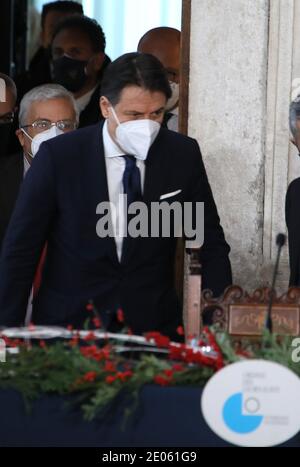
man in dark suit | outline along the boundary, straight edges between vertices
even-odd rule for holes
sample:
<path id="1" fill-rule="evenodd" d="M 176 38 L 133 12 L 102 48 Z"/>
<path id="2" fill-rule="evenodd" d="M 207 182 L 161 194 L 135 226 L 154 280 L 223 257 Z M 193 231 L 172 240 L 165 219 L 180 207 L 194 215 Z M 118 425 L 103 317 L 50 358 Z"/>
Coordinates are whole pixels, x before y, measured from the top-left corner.
<path id="1" fill-rule="evenodd" d="M 99 225 L 104 216 L 99 215 L 104 203 L 110 202 L 116 205 L 120 196 L 126 194 L 129 202 L 142 201 L 147 208 L 163 200 L 168 203 L 205 202 L 204 241 L 200 256 L 203 267 L 203 284 L 218 295 L 231 283 L 231 269 L 228 257 L 229 247 L 225 240 L 197 142 L 187 137 L 161 128 L 166 103 L 171 94 L 167 76 L 160 62 L 151 55 L 134 53 L 122 56 L 108 67 L 103 82 L 100 103 L 106 122 L 58 137 L 43 144 L 24 182 L 4 244 L 0 265 L 0 325 L 20 325 L 24 319 L 24 309 L 35 269 L 44 244 L 49 245 L 41 288 L 34 304 L 33 321 L 37 324 L 82 326 L 87 316 L 85 308 L 89 300 L 93 301 L 108 329 L 113 329 L 116 310 L 122 307 L 127 323 L 135 333 L 157 330 L 174 338 L 178 324 L 182 324 L 182 312 L 174 288 L 174 261 L 176 245 L 176 237 L 124 237 L 127 227 L 125 211 L 121 208 L 115 217 L 111 216 L 113 236 L 103 235 Z"/>
<path id="2" fill-rule="evenodd" d="M 300 200 L 300 178 L 297 178 L 290 183 L 286 196 L 286 222 L 288 230 L 289 249 L 290 269 L 290 277 L 289 286 L 300 286 L 300 216 L 299 212 Z"/>
<path id="3" fill-rule="evenodd" d="M 106 42 L 104 33 L 100 25 L 94 20 L 79 14 L 72 14 L 57 24 L 51 35 L 51 41 L 42 54 L 42 60 L 37 65 L 40 70 L 35 73 L 33 68 L 18 78 L 17 82 L 20 98 L 32 88 L 42 84 L 53 83 L 62 85 L 74 95 L 80 115 L 79 124 L 80 128 L 99 122 L 103 118 L 100 111 L 99 104 L 100 88 L 103 72 L 110 62 L 110 58 L 105 53 Z M 40 69 L 44 60 L 46 65 Z M 49 40 L 49 32 L 46 39 Z"/>
<path id="4" fill-rule="evenodd" d="M 286 196 L 286 222 L 288 230 L 289 242 L 290 272 L 290 286 L 300 286 L 300 212 L 299 208 L 300 202 L 300 178 L 293 180 L 289 186 Z M 300 95 L 291 103 L 289 116 L 290 124 L 290 128 L 292 135 L 292 143 L 297 147 L 300 156 Z"/>
<path id="5" fill-rule="evenodd" d="M 104 69 L 109 64 L 110 60 L 105 54 L 105 50 L 106 42 L 104 33 L 101 27 L 96 21 L 84 16 L 75 15 L 66 19 L 58 25 L 54 33 L 51 45 L 52 63 L 52 79 L 54 83 L 60 84 L 73 93 L 80 113 L 79 128 L 81 128 L 98 122 L 103 118 L 99 107 L 100 87 Z"/>
<path id="6" fill-rule="evenodd" d="M 51 82 L 51 60 L 50 47 L 53 34 L 59 22 L 68 17 L 74 15 L 82 15 L 84 14 L 82 5 L 78 2 L 67 0 L 69 1 L 53 1 L 43 5 L 41 15 L 41 30 L 40 39 L 41 45 L 32 58 L 29 65 L 29 74 L 32 81 L 33 85 L 29 90 L 33 87 Z"/>
<path id="7" fill-rule="evenodd" d="M 12 214 L 22 181 L 26 174 L 38 149 L 41 142 L 64 132 L 73 130 L 78 125 L 78 113 L 76 114 L 75 102 L 72 94 L 62 87 L 58 85 L 49 84 L 37 87 L 28 92 L 23 98 L 21 102 L 19 115 L 20 127 L 16 132 L 19 140 L 19 146 L 24 151 L 4 157 L 0 157 L 0 253 L 5 232 Z"/>
<path id="8" fill-rule="evenodd" d="M 80 3 L 73 1 L 64 1 L 59 0 L 43 4 L 41 15 L 41 19 L 40 46 L 32 58 L 30 62 L 28 71 L 16 77 L 16 82 L 19 96 L 19 100 L 29 91 L 35 87 L 40 85 L 49 83 L 52 81 L 51 74 L 51 56 L 50 47 L 53 34 L 59 22 L 69 16 L 76 15 L 83 15 L 83 8 Z"/>

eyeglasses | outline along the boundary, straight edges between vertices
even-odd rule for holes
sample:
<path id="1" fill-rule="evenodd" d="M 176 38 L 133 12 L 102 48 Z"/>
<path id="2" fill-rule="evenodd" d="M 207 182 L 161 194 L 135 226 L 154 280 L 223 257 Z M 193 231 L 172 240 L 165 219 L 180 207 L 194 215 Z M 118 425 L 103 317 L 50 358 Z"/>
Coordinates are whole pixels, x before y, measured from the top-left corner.
<path id="1" fill-rule="evenodd" d="M 49 120 L 45 119 L 35 120 L 32 124 L 22 126 L 22 128 L 29 128 L 29 127 L 33 128 L 38 132 L 43 132 L 50 129 L 52 126 L 56 126 L 59 130 L 64 131 L 69 131 L 73 130 L 77 128 L 77 123 L 71 120 L 61 120 L 56 122 L 52 122 Z"/>
<path id="2" fill-rule="evenodd" d="M 13 122 L 14 118 L 14 112 L 8 112 L 8 113 L 1 115 L 0 116 L 0 125 L 3 125 L 8 124 Z"/>

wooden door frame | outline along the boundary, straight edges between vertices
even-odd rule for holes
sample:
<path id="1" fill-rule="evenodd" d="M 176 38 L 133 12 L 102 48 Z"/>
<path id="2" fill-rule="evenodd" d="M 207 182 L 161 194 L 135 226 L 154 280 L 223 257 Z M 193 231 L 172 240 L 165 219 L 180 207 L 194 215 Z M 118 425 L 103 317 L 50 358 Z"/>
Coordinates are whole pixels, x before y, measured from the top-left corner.
<path id="1" fill-rule="evenodd" d="M 182 0 L 182 10 L 181 33 L 181 53 L 180 62 L 181 66 L 180 75 L 180 92 L 179 115 L 179 129 L 180 133 L 187 135 L 188 131 L 188 121 L 189 99 L 189 86 L 190 64 L 190 40 L 191 18 L 191 0 Z"/>
<path id="2" fill-rule="evenodd" d="M 188 130 L 189 96 L 189 81 L 190 59 L 190 35 L 191 13 L 191 0 L 182 0 L 182 10 L 181 33 L 181 43 L 180 62 L 181 66 L 180 73 L 180 91 L 179 114 L 179 132 L 187 136 Z M 178 239 L 176 254 L 175 269 L 175 284 L 178 295 L 183 302 L 184 276 L 184 260 L 185 256 L 184 243 L 183 239 Z"/>

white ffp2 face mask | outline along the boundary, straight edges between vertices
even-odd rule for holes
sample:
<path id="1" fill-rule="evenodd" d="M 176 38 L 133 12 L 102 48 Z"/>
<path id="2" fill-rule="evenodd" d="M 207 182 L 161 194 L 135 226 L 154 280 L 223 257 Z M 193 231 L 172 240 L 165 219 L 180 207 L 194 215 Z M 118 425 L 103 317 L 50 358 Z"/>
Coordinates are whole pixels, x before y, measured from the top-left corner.
<path id="1" fill-rule="evenodd" d="M 118 125 L 116 129 L 116 139 L 118 144 L 125 154 L 132 155 L 141 160 L 146 160 L 150 148 L 159 133 L 161 127 L 160 123 L 149 119 L 133 120 L 121 123 L 118 118 L 112 106 L 111 108 L 115 119 Z"/>
<path id="2" fill-rule="evenodd" d="M 179 102 L 179 83 L 178 83 L 170 81 L 169 82 L 172 92 L 172 94 L 170 98 L 168 100 L 165 109 L 167 112 L 177 107 Z"/>
<path id="3" fill-rule="evenodd" d="M 37 153 L 42 143 L 64 133 L 63 131 L 59 129 L 54 125 L 49 129 L 44 131 L 43 132 L 38 134 L 32 138 L 24 129 L 22 129 L 23 133 L 31 140 L 31 152 L 29 155 L 33 158 Z"/>

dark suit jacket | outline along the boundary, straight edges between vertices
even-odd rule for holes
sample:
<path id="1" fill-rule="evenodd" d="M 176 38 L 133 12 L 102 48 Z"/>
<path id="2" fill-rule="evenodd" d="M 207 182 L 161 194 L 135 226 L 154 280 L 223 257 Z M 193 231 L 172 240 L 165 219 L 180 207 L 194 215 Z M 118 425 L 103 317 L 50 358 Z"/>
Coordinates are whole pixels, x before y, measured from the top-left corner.
<path id="1" fill-rule="evenodd" d="M 91 97 L 91 98 L 86 108 L 80 113 L 79 124 L 79 128 L 83 128 L 97 123 L 104 119 L 103 118 L 100 108 L 99 104 L 100 96 L 100 84 L 95 90 Z"/>
<path id="2" fill-rule="evenodd" d="M 2 243 L 10 219 L 13 211 L 23 177 L 24 167 L 23 156 L 21 153 L 0 158 L 0 253 L 1 251 Z"/>
<path id="3" fill-rule="evenodd" d="M 290 273 L 290 286 L 300 286 L 300 178 L 293 180 L 289 186 L 286 197 L 286 222 L 288 230 L 289 240 Z"/>
<path id="4" fill-rule="evenodd" d="M 87 126 L 95 124 L 103 119 L 102 113 L 99 104 L 100 97 L 101 91 L 101 82 L 106 68 L 111 62 L 110 58 L 106 54 L 105 57 L 104 62 L 98 77 L 99 81 L 99 85 L 95 90 L 91 97 L 90 101 L 85 109 L 81 112 L 79 122 L 79 128 L 83 128 Z"/>
<path id="5" fill-rule="evenodd" d="M 58 137 L 43 144 L 24 181 L 3 247 L 0 265 L 0 325 L 17 325 L 23 322 L 29 292 L 40 255 L 47 240 L 48 250 L 42 285 L 34 305 L 34 316 L 33 321 L 37 324 L 81 326 L 87 317 L 85 309 L 88 300 L 92 299 L 101 313 L 119 306 L 124 310 L 127 323 L 136 334 L 154 329 L 173 336 L 182 319 L 181 311 L 174 288 L 174 263 L 176 238 L 143 238 L 131 239 L 123 261 L 119 264 L 114 238 L 99 238 L 96 233 L 96 225 L 100 217 L 95 208 L 100 202 L 109 200 L 102 134 L 102 123 Z M 197 142 L 192 139 L 162 128 L 147 156 L 143 202 L 159 201 L 161 195 L 182 189 L 181 193 L 168 201 L 205 201 L 205 241 L 201 256 L 204 272 L 203 279 L 204 287 L 210 287 L 217 295 L 231 283 L 231 269 L 228 257 L 229 247 L 225 240 Z"/>

